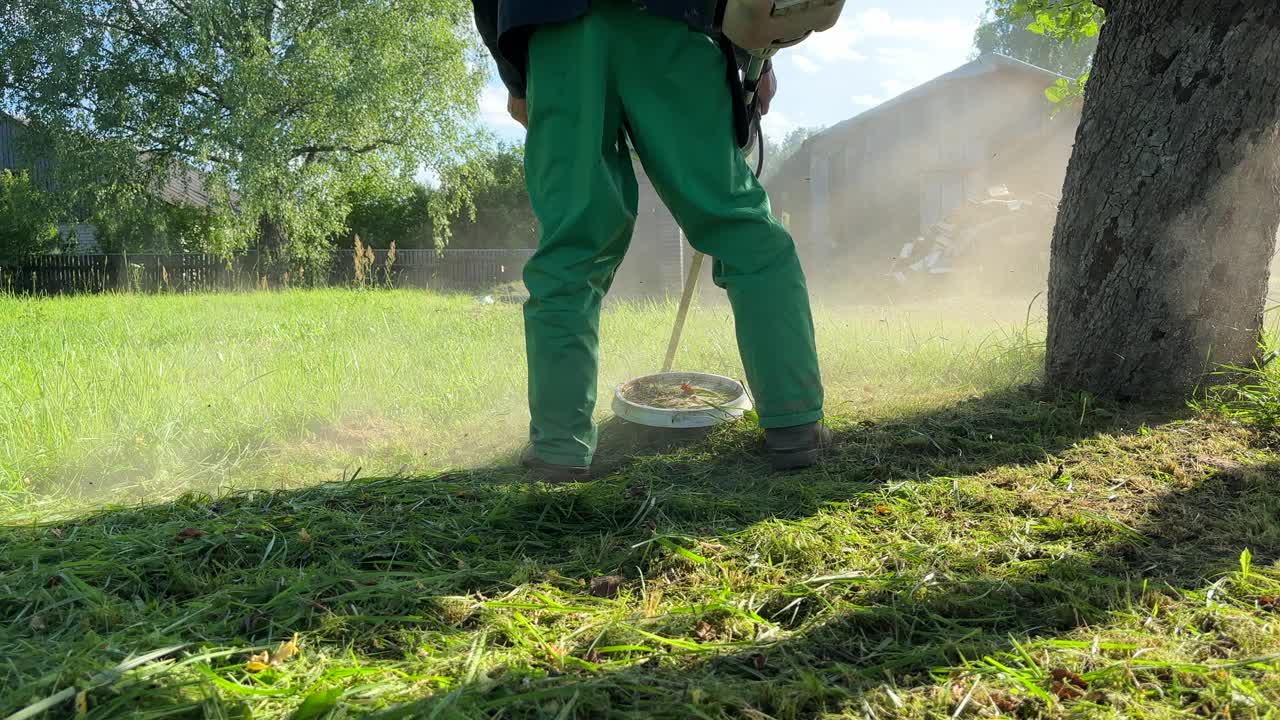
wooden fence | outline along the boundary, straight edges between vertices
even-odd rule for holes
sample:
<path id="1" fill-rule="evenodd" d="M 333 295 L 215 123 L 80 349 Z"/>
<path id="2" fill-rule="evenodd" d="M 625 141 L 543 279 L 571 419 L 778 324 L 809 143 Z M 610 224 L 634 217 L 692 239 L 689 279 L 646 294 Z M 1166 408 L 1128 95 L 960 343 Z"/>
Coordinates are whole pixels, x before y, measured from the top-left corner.
<path id="1" fill-rule="evenodd" d="M 257 289 L 269 283 L 255 252 L 229 260 L 210 254 L 184 253 L 178 254 L 43 255 L 24 259 L 20 264 L 0 265 L 0 292 L 41 295 L 117 292 L 213 292 Z M 359 285 L 460 290 L 482 290 L 518 280 L 532 250 L 459 250 L 399 250 L 390 264 L 388 251 L 374 251 L 372 262 L 357 269 L 353 250 L 336 251 L 321 282 L 296 272 L 283 279 L 286 284 L 345 286 Z M 271 284 L 278 285 L 282 278 L 273 278 Z"/>

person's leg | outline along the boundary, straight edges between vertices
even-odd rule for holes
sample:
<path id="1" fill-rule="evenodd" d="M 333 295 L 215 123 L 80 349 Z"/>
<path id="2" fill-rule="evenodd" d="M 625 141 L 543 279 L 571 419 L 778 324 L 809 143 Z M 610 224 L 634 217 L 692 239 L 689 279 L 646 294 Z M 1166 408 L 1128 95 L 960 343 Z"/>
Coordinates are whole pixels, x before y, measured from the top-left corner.
<path id="1" fill-rule="evenodd" d="M 596 401 L 599 318 L 601 302 L 625 253 L 636 219 L 637 189 L 628 151 L 620 137 L 621 110 L 609 71 L 610 33 L 594 12 L 575 22 L 538 28 L 530 38 L 528 84 L 529 127 L 526 143 L 526 175 L 532 206 L 541 229 L 539 248 L 523 270 L 530 297 L 525 307 L 525 317 L 532 452 L 539 461 L 563 466 L 589 466 L 595 449 L 596 431 L 592 416 Z"/>
<path id="2" fill-rule="evenodd" d="M 695 248 L 715 259 L 715 283 L 727 290 L 734 313 L 740 353 L 764 429 L 788 428 L 817 422 L 823 418 L 823 394 L 806 282 L 791 236 L 772 215 L 766 195 L 735 142 L 731 95 L 726 80 L 726 60 L 713 40 L 678 23 L 645 15 L 625 3 L 607 2 L 608 16 L 615 28 L 618 85 L 629 130 L 644 168 Z"/>

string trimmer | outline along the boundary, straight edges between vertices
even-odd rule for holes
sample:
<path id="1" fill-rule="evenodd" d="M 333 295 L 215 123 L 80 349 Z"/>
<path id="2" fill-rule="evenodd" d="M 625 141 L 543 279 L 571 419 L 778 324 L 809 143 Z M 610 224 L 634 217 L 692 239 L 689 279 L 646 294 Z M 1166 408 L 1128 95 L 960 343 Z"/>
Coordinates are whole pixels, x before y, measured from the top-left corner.
<path id="1" fill-rule="evenodd" d="M 754 150 L 757 156 L 755 174 L 759 177 L 764 165 L 765 147 L 757 94 L 760 82 L 771 59 L 779 50 L 799 44 L 813 33 L 828 30 L 836 24 L 844 6 L 844 0 L 721 0 L 718 15 L 723 18 L 722 33 L 738 47 L 748 49 L 750 60 L 744 74 L 743 85 L 749 121 L 748 145 L 742 150 L 749 155 Z M 692 257 L 662 371 L 667 374 L 672 370 L 689 310 L 696 290 L 705 256 L 695 251 Z"/>

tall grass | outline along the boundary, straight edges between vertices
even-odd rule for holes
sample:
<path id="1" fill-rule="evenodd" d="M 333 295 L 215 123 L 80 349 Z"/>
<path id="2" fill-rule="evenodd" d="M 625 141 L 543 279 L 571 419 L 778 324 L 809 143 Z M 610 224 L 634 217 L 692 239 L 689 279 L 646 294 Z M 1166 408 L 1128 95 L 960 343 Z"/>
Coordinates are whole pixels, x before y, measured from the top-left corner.
<path id="1" fill-rule="evenodd" d="M 0 492 L 11 508 L 35 499 L 154 499 L 184 488 L 212 489 L 249 483 L 291 486 L 339 477 L 343 471 L 392 472 L 488 462 L 518 446 L 525 434 L 525 361 L 520 307 L 482 304 L 469 297 L 422 293 L 325 291 L 206 296 L 117 296 L 44 299 L 0 298 L 0 343 L 10 350 L 0 384 Z M 818 310 L 817 323 L 831 407 L 838 412 L 881 413 L 915 403 L 932 403 L 1032 379 L 1039 369 L 1038 329 L 1018 314 L 957 316 L 954 308 Z M 658 369 L 674 313 L 669 304 L 611 304 L 604 319 L 599 412 L 606 416 L 611 389 L 618 381 Z M 694 312 L 678 365 L 742 378 L 730 315 L 724 307 L 705 307 Z"/>

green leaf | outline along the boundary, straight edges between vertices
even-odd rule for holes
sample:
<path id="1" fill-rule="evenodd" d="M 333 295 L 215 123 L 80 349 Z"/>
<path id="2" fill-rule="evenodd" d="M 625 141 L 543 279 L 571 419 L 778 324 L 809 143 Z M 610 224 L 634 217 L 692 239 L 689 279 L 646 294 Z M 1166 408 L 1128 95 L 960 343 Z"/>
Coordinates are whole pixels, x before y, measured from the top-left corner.
<path id="1" fill-rule="evenodd" d="M 342 693 L 342 688 L 331 688 L 310 693 L 291 716 L 291 720 L 316 720 L 335 708 Z"/>
<path id="2" fill-rule="evenodd" d="M 680 555 L 685 558 L 697 564 L 704 564 L 708 562 L 706 558 L 664 537 L 658 539 L 659 544 L 665 548 Z"/>
<path id="3" fill-rule="evenodd" d="M 1045 94 L 1049 101 L 1055 104 L 1061 104 L 1070 94 L 1071 90 L 1069 85 L 1065 79 L 1059 79 L 1056 83 L 1045 90 Z"/>

